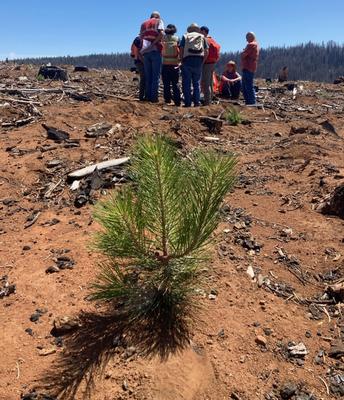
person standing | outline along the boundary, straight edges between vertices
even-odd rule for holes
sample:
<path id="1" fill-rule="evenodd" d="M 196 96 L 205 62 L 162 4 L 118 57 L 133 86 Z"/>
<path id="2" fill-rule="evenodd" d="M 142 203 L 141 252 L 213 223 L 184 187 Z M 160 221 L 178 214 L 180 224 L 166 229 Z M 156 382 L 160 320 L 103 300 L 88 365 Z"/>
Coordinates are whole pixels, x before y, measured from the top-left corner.
<path id="1" fill-rule="evenodd" d="M 162 47 L 161 41 L 163 37 L 164 25 L 159 12 L 155 11 L 151 14 L 151 18 L 145 21 L 141 26 L 140 33 L 140 37 L 142 40 L 142 45 L 141 54 L 143 55 L 146 90 L 146 100 L 156 103 L 158 100 L 159 83 L 161 71 L 162 59 L 161 53 Z"/>
<path id="2" fill-rule="evenodd" d="M 203 64 L 208 55 L 208 44 L 198 25 L 194 23 L 187 28 L 187 32 L 183 37 L 180 44 L 181 57 L 182 61 L 182 85 L 185 107 L 190 107 L 193 101 L 195 107 L 200 106 L 200 83 Z M 191 87 L 193 87 L 193 91 L 192 93 Z"/>
<path id="3" fill-rule="evenodd" d="M 254 32 L 250 32 L 246 34 L 247 45 L 241 55 L 242 79 L 242 89 L 246 105 L 254 105 L 256 102 L 256 96 L 254 88 L 254 75 L 257 69 L 258 62 L 259 56 L 259 48 Z"/>
<path id="4" fill-rule="evenodd" d="M 181 97 L 179 85 L 180 65 L 180 58 L 179 39 L 176 35 L 177 30 L 174 24 L 168 24 L 165 30 L 165 35 L 162 42 L 163 49 L 162 52 L 163 60 L 162 73 L 162 77 L 164 89 L 164 99 L 167 104 L 170 104 L 172 99 L 171 90 L 172 85 L 173 98 L 174 104 L 179 107 L 181 103 Z"/>
<path id="5" fill-rule="evenodd" d="M 131 55 L 134 59 L 134 63 L 140 78 L 139 85 L 139 100 L 144 102 L 145 98 L 145 82 L 144 65 L 144 61 L 143 57 L 141 53 L 142 45 L 142 40 L 138 35 L 134 40 L 131 47 Z"/>
<path id="6" fill-rule="evenodd" d="M 209 36 L 209 28 L 205 26 L 200 27 L 202 33 L 206 39 L 209 47 L 208 52 L 208 56 L 204 63 L 202 71 L 202 76 L 201 85 L 203 90 L 204 96 L 204 105 L 209 105 L 212 101 L 214 93 L 213 80 L 213 75 L 215 71 L 215 67 L 220 58 L 220 51 L 221 47 L 213 38 Z"/>

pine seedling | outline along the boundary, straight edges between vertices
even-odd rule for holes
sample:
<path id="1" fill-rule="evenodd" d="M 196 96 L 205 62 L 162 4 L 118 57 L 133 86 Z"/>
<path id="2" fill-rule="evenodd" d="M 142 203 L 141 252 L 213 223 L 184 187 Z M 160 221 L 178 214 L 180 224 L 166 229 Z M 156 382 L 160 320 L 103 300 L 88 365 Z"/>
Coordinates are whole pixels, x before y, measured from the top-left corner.
<path id="1" fill-rule="evenodd" d="M 95 238 L 94 243 L 95 250 L 100 253 L 102 259 L 101 272 L 93 286 L 91 298 L 95 300 L 109 302 L 127 315 L 129 324 L 144 323 L 148 326 L 164 325 L 164 331 L 171 332 L 180 328 L 186 320 L 193 321 L 197 303 L 196 298 L 200 283 L 200 270 L 205 257 L 207 247 L 219 220 L 219 209 L 224 197 L 232 187 L 235 179 L 236 158 L 232 155 L 220 155 L 213 152 L 196 152 L 188 159 L 182 159 L 177 153 L 176 147 L 167 140 L 159 136 L 140 138 L 135 149 L 130 170 L 132 183 L 98 204 L 95 211 L 95 217 L 102 228 Z"/>
<path id="2" fill-rule="evenodd" d="M 225 118 L 231 125 L 236 126 L 242 123 L 242 118 L 240 112 L 239 112 L 234 108 L 228 109 L 225 115 Z"/>

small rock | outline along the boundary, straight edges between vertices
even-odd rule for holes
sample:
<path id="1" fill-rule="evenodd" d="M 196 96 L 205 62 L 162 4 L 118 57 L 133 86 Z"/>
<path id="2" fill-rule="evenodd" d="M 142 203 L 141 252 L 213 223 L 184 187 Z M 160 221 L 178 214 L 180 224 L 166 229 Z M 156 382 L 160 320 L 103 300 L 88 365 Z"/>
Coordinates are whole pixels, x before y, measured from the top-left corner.
<path id="1" fill-rule="evenodd" d="M 308 338 L 311 338 L 312 336 L 311 332 L 310 331 L 306 331 L 305 335 L 307 339 Z"/>
<path id="2" fill-rule="evenodd" d="M 48 274 L 50 274 L 60 272 L 60 269 L 55 265 L 56 266 L 51 266 L 47 268 L 45 272 Z"/>
<path id="3" fill-rule="evenodd" d="M 54 218 L 51 220 L 46 221 L 43 225 L 46 226 L 53 226 L 61 222 L 60 221 L 60 220 L 56 218 Z"/>
<path id="4" fill-rule="evenodd" d="M 63 162 L 63 161 L 56 159 L 55 159 L 48 161 L 46 164 L 47 168 L 54 168 L 61 165 Z"/>
<path id="5" fill-rule="evenodd" d="M 45 313 L 40 311 L 42 310 L 36 310 L 36 312 L 30 316 L 30 321 L 35 323 L 39 321 L 40 317 Z"/>
<path id="6" fill-rule="evenodd" d="M 338 344 L 333 344 L 328 352 L 328 356 L 332 358 L 336 358 L 337 359 L 342 357 L 343 355 L 344 357 L 344 344 L 342 343 L 336 343 Z"/>
<path id="7" fill-rule="evenodd" d="M 305 360 L 301 358 L 297 358 L 296 360 L 296 364 L 299 366 L 304 366 L 305 362 Z"/>
<path id="8" fill-rule="evenodd" d="M 65 316 L 61 316 L 63 317 L 59 317 L 54 320 L 54 326 L 51 332 L 52 335 L 56 337 L 62 336 L 73 331 L 77 329 L 81 326 L 79 319 L 75 317 Z"/>
<path id="9" fill-rule="evenodd" d="M 112 127 L 112 125 L 108 123 L 102 122 L 104 123 L 97 123 L 89 127 L 86 132 L 85 137 L 89 138 L 93 138 L 101 136 L 108 135 L 109 134 Z"/>
<path id="10" fill-rule="evenodd" d="M 217 296 L 214 294 L 209 294 L 208 296 L 209 300 L 212 300 L 213 301 L 217 299 Z"/>
<path id="11" fill-rule="evenodd" d="M 217 335 L 218 337 L 223 339 L 225 336 L 225 330 L 222 328 L 218 333 Z"/>
<path id="12" fill-rule="evenodd" d="M 246 272 L 251 279 L 254 279 L 255 277 L 255 273 L 252 266 L 249 266 L 246 271 Z"/>
<path id="13" fill-rule="evenodd" d="M 122 387 L 124 391 L 126 391 L 130 388 L 129 387 L 128 383 L 125 379 L 122 384 Z"/>
<path id="14" fill-rule="evenodd" d="M 31 247 L 27 245 L 26 244 L 23 248 L 23 251 L 27 251 L 31 250 Z"/>
<path id="15" fill-rule="evenodd" d="M 35 335 L 34 334 L 32 329 L 31 328 L 27 328 L 26 327 L 25 332 L 31 336 Z"/>
<path id="16" fill-rule="evenodd" d="M 259 346 L 263 346 L 266 347 L 267 345 L 267 340 L 264 336 L 260 335 L 257 335 L 255 339 L 255 341 Z"/>
<path id="17" fill-rule="evenodd" d="M 298 390 L 297 386 L 295 384 L 291 383 L 286 383 L 280 390 L 280 395 L 283 400 L 288 400 L 292 398 L 296 393 Z"/>
<path id="18" fill-rule="evenodd" d="M 46 356 L 56 353 L 56 349 L 55 347 L 51 347 L 49 348 L 44 348 L 39 350 L 38 353 L 41 356 Z"/>
<path id="19" fill-rule="evenodd" d="M 289 355 L 292 357 L 305 357 L 308 353 L 306 346 L 302 343 L 300 343 L 296 345 L 289 345 L 288 348 Z"/>
<path id="20" fill-rule="evenodd" d="M 260 289 L 263 285 L 265 280 L 265 278 L 262 274 L 258 274 L 257 279 L 257 284 Z"/>
<path id="21" fill-rule="evenodd" d="M 267 336 L 271 336 L 273 332 L 273 329 L 269 328 L 264 328 L 263 330 L 265 335 Z"/>
<path id="22" fill-rule="evenodd" d="M 324 364 L 324 351 L 322 350 L 320 350 L 315 357 L 314 361 L 316 365 L 320 365 Z"/>

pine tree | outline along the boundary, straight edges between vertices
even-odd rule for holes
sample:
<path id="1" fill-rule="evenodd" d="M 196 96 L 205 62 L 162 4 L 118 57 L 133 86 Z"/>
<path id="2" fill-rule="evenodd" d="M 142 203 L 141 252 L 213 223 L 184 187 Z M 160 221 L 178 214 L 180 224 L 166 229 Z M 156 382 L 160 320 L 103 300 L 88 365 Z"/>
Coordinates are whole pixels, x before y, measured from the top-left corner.
<path id="1" fill-rule="evenodd" d="M 200 267 L 205 259 L 207 246 L 218 223 L 219 207 L 224 197 L 232 187 L 235 177 L 236 158 L 232 155 L 219 155 L 212 151 L 197 151 L 188 159 L 181 159 L 174 145 L 162 137 L 146 138 L 139 139 L 132 161 L 130 172 L 132 183 L 96 206 L 95 217 L 103 229 L 95 236 L 94 249 L 102 255 L 101 272 L 93 287 L 92 298 L 115 307 L 128 318 L 128 323 L 151 328 L 160 326 L 165 335 L 171 335 L 180 330 L 184 330 L 194 318 L 197 305 L 197 293 L 201 280 Z"/>

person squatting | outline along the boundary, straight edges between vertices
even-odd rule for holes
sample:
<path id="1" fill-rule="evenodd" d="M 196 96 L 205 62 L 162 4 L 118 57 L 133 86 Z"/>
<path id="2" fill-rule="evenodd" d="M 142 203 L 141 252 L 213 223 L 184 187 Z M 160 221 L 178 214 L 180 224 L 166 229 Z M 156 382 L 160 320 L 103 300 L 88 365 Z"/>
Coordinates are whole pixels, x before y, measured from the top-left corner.
<path id="1" fill-rule="evenodd" d="M 171 23 L 165 27 L 159 12 L 154 11 L 148 19 L 142 23 L 139 34 L 134 40 L 131 47 L 131 55 L 134 59 L 136 69 L 140 77 L 139 94 L 139 100 L 158 103 L 160 77 L 162 78 L 164 99 L 165 103 L 181 106 L 183 97 L 184 107 L 189 107 L 193 105 L 197 107 L 201 105 L 201 91 L 204 95 L 203 104 L 210 105 L 214 97 L 214 85 L 215 67 L 220 58 L 221 47 L 209 34 L 209 28 L 205 26 L 200 27 L 195 23 L 191 24 L 181 39 L 177 35 L 177 27 Z M 246 36 L 247 44 L 241 55 L 241 62 L 242 76 L 237 71 L 237 64 L 233 61 L 229 61 L 221 77 L 219 91 L 222 96 L 231 99 L 238 99 L 242 91 L 246 105 L 254 105 L 256 101 L 256 95 L 254 87 L 254 76 L 257 69 L 259 54 L 259 47 L 254 32 L 249 32 Z M 182 79 L 182 94 L 179 86 L 180 74 Z"/>

